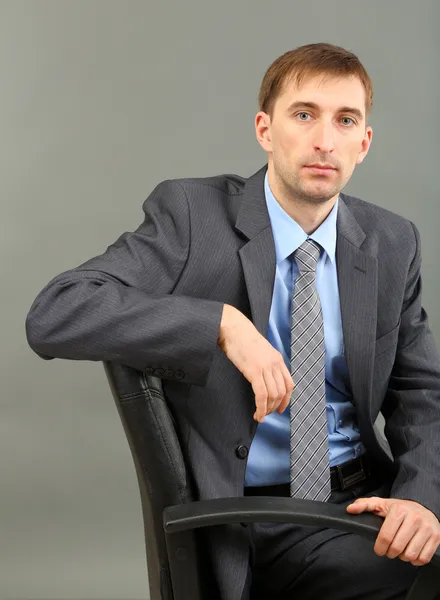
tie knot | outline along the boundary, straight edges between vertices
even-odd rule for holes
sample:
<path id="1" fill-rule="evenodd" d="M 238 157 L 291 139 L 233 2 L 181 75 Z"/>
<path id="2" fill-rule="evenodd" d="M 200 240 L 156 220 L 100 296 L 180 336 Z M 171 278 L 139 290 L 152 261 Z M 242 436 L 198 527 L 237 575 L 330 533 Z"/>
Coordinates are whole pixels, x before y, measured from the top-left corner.
<path id="1" fill-rule="evenodd" d="M 294 253 L 294 257 L 298 267 L 300 273 L 308 272 L 312 272 L 316 271 L 317 263 L 320 255 L 321 247 L 317 243 L 310 239 L 307 239 Z"/>

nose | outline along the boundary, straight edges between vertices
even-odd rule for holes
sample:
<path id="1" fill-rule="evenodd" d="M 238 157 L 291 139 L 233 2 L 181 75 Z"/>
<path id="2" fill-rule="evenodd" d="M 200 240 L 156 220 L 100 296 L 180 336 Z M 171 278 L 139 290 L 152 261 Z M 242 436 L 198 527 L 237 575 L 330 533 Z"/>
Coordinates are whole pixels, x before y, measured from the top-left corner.
<path id="1" fill-rule="evenodd" d="M 334 149 L 334 132 L 332 123 L 324 121 L 318 121 L 314 129 L 314 148 L 319 151 L 323 153 L 331 153 Z"/>

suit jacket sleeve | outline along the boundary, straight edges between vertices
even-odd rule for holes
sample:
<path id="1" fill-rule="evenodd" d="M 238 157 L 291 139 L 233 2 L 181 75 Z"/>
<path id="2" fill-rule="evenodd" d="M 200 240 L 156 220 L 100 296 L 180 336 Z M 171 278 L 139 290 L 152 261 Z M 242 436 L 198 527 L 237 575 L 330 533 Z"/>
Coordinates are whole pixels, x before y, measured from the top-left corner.
<path id="1" fill-rule="evenodd" d="M 386 422 L 385 433 L 390 445 L 397 468 L 397 475 L 391 491 L 391 497 L 414 500 L 425 506 L 440 517 L 440 357 L 431 331 L 429 327 L 427 315 L 421 304 L 421 261 L 420 236 L 416 227 L 412 224 L 414 230 L 416 251 L 409 270 L 404 300 L 402 308 L 398 342 L 395 361 L 389 382 L 388 389 L 382 411 Z"/>
<path id="2" fill-rule="evenodd" d="M 189 204 L 183 188 L 178 181 L 165 181 L 157 186 L 143 204 L 144 220 L 135 232 L 125 233 L 102 254 L 73 269 L 60 274 L 47 284 L 33 302 L 26 320 L 26 332 L 29 345 L 43 359 L 58 358 L 97 361 L 116 361 L 143 371 L 147 368 L 161 368 L 167 371 L 163 377 L 200 385 L 205 384 L 217 344 L 219 328 L 224 304 L 220 302 L 172 294 L 185 268 L 191 247 L 191 233 Z"/>

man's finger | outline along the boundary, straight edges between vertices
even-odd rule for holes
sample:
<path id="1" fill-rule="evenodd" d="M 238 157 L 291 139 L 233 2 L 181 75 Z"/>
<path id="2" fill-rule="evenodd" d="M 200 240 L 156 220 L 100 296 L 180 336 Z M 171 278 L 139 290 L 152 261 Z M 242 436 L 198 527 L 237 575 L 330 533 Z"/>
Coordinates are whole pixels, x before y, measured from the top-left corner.
<path id="1" fill-rule="evenodd" d="M 422 566 L 428 563 L 432 558 L 439 545 L 434 536 L 430 536 L 430 537 L 421 550 L 418 557 L 414 560 L 409 561 L 415 566 Z"/>
<path id="2" fill-rule="evenodd" d="M 282 371 L 283 376 L 286 388 L 286 393 L 280 404 L 278 408 L 278 413 L 281 414 L 285 411 L 290 402 L 291 397 L 294 386 L 294 383 L 291 375 L 285 367 Z"/>
<path id="3" fill-rule="evenodd" d="M 286 394 L 286 387 L 284 379 L 280 369 L 277 365 L 272 371 L 273 377 L 275 381 L 277 389 L 277 397 L 275 401 L 272 406 L 271 413 L 278 409 L 284 398 Z M 268 409 L 269 412 L 269 406 Z"/>
<path id="4" fill-rule="evenodd" d="M 418 527 L 412 520 L 403 514 L 396 514 L 396 512 L 390 510 L 390 514 L 386 517 L 377 537 L 374 549 L 377 555 L 385 555 L 389 558 L 393 559 L 402 554 L 410 541 L 412 540 L 417 531 Z"/>
<path id="5" fill-rule="evenodd" d="M 385 516 L 384 505 L 384 501 L 385 499 L 377 497 L 368 497 L 366 498 L 358 498 L 351 504 L 346 507 L 346 510 L 352 514 L 359 514 L 363 512 L 374 512 L 381 516 Z"/>
<path id="6" fill-rule="evenodd" d="M 254 414 L 254 419 L 262 423 L 267 410 L 267 392 L 262 373 L 252 379 L 252 386 L 255 397 L 256 406 L 256 410 Z"/>
<path id="7" fill-rule="evenodd" d="M 419 556 L 422 550 L 425 546 L 427 542 L 431 539 L 432 533 L 429 529 L 425 528 L 419 528 L 416 524 L 415 528 L 416 530 L 402 552 L 398 555 L 400 559 L 406 562 L 411 562 L 416 560 Z"/>
<path id="8" fill-rule="evenodd" d="M 276 398 L 278 394 L 278 390 L 276 381 L 271 371 L 266 369 L 263 373 L 263 376 L 267 393 L 266 411 L 264 416 L 273 412 L 275 401 L 276 403 Z"/>

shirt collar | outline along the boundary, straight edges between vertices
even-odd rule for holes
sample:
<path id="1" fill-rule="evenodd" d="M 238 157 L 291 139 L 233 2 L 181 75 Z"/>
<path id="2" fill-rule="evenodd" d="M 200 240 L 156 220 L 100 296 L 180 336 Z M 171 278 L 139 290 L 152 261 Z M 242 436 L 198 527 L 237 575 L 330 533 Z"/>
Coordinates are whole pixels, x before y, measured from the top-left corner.
<path id="1" fill-rule="evenodd" d="M 264 183 L 266 202 L 272 227 L 273 235 L 275 244 L 277 265 L 292 254 L 305 240 L 309 238 L 320 244 L 324 249 L 333 264 L 335 258 L 337 229 L 336 225 L 339 199 L 338 197 L 333 208 L 322 224 L 309 237 L 294 219 L 287 214 L 275 198 L 270 188 L 268 180 L 268 173 L 266 172 Z"/>

